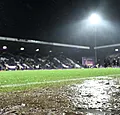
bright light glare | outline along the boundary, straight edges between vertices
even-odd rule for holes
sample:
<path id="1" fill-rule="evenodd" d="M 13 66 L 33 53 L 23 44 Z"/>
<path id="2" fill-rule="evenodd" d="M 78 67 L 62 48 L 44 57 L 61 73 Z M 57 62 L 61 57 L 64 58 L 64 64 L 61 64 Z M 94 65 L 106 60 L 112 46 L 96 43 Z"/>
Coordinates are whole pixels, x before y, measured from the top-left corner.
<path id="1" fill-rule="evenodd" d="M 40 49 L 36 49 L 36 52 L 40 51 L 38 50 Z"/>
<path id="2" fill-rule="evenodd" d="M 120 50 L 116 49 L 114 50 L 117 52 Z"/>
<path id="3" fill-rule="evenodd" d="M 22 51 L 25 49 L 22 47 L 19 49 Z"/>
<path id="4" fill-rule="evenodd" d="M 48 51 L 51 53 L 52 51 L 53 50 Z"/>
<path id="5" fill-rule="evenodd" d="M 3 46 L 3 49 L 7 49 L 7 46 Z"/>
<path id="6" fill-rule="evenodd" d="M 90 23 L 95 25 L 100 23 L 101 19 L 101 18 L 98 14 L 94 13 L 89 17 Z"/>

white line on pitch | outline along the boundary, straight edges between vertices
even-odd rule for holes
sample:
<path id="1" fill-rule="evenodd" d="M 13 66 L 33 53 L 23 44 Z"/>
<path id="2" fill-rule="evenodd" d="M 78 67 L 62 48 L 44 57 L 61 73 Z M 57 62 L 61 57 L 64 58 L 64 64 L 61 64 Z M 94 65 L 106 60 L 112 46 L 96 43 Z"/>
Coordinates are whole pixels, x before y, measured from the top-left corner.
<path id="1" fill-rule="evenodd" d="M 115 76 L 120 76 L 120 74 L 115 74 L 117 75 L 109 75 L 105 76 L 91 77 L 81 78 L 69 79 L 59 80 L 49 81 L 37 82 L 33 82 L 22 84 L 12 84 L 4 85 L 0 85 L 1 88 L 10 87 L 16 87 L 23 86 L 32 85 L 43 84 L 48 83 L 46 84 L 51 83 L 56 83 L 70 81 L 75 81 L 80 80 L 84 79 L 82 80 L 87 79 L 107 79 L 105 78 L 113 79 L 110 77 Z"/>

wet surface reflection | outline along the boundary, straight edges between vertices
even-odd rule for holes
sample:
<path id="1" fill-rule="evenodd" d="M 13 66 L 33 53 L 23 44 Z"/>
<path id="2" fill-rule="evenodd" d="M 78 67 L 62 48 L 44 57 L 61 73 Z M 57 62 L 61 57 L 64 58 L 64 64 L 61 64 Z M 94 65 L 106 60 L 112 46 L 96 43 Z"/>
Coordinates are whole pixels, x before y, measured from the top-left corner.
<path id="1" fill-rule="evenodd" d="M 116 78 L 112 79 L 111 78 L 106 80 L 105 79 L 97 80 L 85 80 L 82 84 L 78 84 L 70 86 L 68 89 L 67 94 L 73 104 L 76 109 L 76 111 L 81 111 L 85 113 L 87 115 L 119 115 L 120 111 L 120 78 Z"/>

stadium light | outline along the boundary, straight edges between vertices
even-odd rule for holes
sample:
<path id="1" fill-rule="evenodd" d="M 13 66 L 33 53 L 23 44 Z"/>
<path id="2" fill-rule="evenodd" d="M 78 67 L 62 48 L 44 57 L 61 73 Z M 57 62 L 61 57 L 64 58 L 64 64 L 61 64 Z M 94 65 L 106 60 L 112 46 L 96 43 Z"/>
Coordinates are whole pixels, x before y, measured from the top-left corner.
<path id="1" fill-rule="evenodd" d="M 115 49 L 115 52 L 118 52 L 119 50 L 120 49 Z"/>
<path id="2" fill-rule="evenodd" d="M 6 50 L 7 48 L 7 46 L 3 46 L 3 49 Z"/>
<path id="3" fill-rule="evenodd" d="M 100 23 L 101 22 L 101 18 L 98 14 L 94 13 L 92 14 L 91 15 L 89 18 L 90 23 L 95 25 Z"/>
<path id="4" fill-rule="evenodd" d="M 22 51 L 25 49 L 22 47 L 19 49 Z"/>
<path id="5" fill-rule="evenodd" d="M 39 49 L 36 49 L 36 52 L 39 52 Z"/>
<path id="6" fill-rule="evenodd" d="M 52 51 L 53 50 L 48 51 L 51 53 Z"/>
<path id="7" fill-rule="evenodd" d="M 89 19 L 89 23 L 93 25 L 94 27 L 94 32 L 95 36 L 94 37 L 94 42 L 96 48 L 96 36 L 97 30 L 96 26 L 100 24 L 102 20 L 100 16 L 101 15 L 99 15 L 96 13 L 92 13 L 88 19 Z M 95 48 L 95 63 L 97 63 L 97 50 Z"/>

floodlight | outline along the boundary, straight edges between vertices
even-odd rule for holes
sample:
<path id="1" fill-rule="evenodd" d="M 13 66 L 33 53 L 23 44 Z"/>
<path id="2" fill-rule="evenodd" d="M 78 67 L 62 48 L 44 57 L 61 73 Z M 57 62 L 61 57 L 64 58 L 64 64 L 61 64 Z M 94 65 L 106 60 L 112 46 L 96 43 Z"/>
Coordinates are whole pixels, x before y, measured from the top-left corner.
<path id="1" fill-rule="evenodd" d="M 120 51 L 118 50 L 120 49 L 115 49 L 116 52 Z"/>
<path id="2" fill-rule="evenodd" d="M 25 49 L 22 47 L 19 49 L 22 51 Z"/>
<path id="3" fill-rule="evenodd" d="M 3 46 L 3 49 L 7 49 L 7 46 Z"/>
<path id="4" fill-rule="evenodd" d="M 94 13 L 92 14 L 91 15 L 89 18 L 90 23 L 95 25 L 100 23 L 101 19 L 101 18 L 98 14 Z"/>
<path id="5" fill-rule="evenodd" d="M 48 51 L 51 53 L 52 51 L 53 50 Z"/>
<path id="6" fill-rule="evenodd" d="M 40 49 L 36 49 L 36 52 L 40 51 L 38 50 Z"/>

